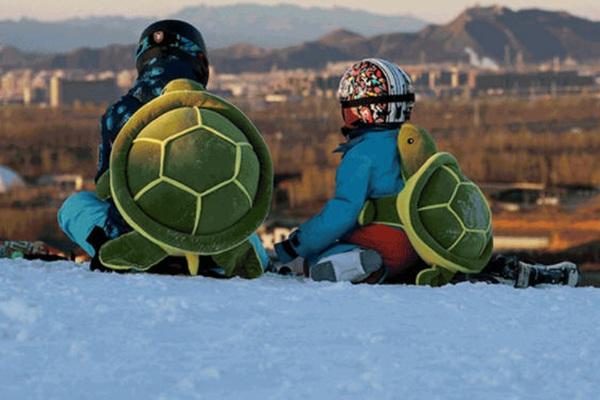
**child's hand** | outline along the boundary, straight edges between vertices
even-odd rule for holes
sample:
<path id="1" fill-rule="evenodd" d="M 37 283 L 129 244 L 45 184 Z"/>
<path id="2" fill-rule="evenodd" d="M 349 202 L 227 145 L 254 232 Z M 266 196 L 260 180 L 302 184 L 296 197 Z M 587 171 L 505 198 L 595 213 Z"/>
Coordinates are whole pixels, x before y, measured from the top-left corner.
<path id="1" fill-rule="evenodd" d="M 280 262 L 285 264 L 290 262 L 299 256 L 294 248 L 290 239 L 288 239 L 276 244 L 275 244 L 274 248 L 278 258 Z"/>
<path id="2" fill-rule="evenodd" d="M 298 233 L 297 229 L 291 233 L 287 239 L 276 244 L 275 243 L 274 249 L 280 262 L 284 264 L 288 263 L 300 256 L 296 249 L 299 244 Z"/>

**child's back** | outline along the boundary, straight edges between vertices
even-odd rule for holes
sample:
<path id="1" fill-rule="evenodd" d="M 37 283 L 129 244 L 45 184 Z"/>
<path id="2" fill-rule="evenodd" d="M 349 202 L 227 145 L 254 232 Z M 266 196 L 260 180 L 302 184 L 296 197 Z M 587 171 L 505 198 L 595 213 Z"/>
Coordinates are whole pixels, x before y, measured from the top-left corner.
<path id="1" fill-rule="evenodd" d="M 400 162 L 396 144 L 398 132 L 396 129 L 382 131 L 376 130 L 368 132 L 357 138 L 354 144 L 353 140 L 340 148 L 348 148 L 346 158 L 350 154 L 358 159 L 363 158 L 368 159 L 370 168 L 368 192 L 367 198 L 378 198 L 392 195 L 398 193 L 404 186 L 400 170 Z"/>

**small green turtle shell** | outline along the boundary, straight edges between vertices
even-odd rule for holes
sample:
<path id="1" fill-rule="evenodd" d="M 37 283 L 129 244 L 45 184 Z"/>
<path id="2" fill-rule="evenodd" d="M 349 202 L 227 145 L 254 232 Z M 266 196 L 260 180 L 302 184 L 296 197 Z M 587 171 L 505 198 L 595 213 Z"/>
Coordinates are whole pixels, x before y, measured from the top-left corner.
<path id="1" fill-rule="evenodd" d="M 418 253 L 427 263 L 445 268 L 451 271 L 470 273 L 479 272 L 489 261 L 493 247 L 492 230 L 492 214 L 484 195 L 477 186 L 463 175 L 455 158 L 447 153 L 436 153 L 407 181 L 405 187 L 397 198 L 397 208 L 410 240 Z"/>

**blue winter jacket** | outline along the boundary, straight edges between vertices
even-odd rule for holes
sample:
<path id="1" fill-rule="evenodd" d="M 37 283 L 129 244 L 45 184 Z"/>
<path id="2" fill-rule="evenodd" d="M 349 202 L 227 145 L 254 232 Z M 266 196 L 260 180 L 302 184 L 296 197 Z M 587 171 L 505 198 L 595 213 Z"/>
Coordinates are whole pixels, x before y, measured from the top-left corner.
<path id="1" fill-rule="evenodd" d="M 397 141 L 398 129 L 381 131 L 369 131 L 340 146 L 336 151 L 343 153 L 342 159 L 336 174 L 336 184 L 335 197 L 327 202 L 319 214 L 299 226 L 291 245 L 300 256 L 307 258 L 318 255 L 356 227 L 358 216 L 366 200 L 394 195 L 402 190 L 404 186 L 401 174 L 399 154 L 397 148 Z"/>

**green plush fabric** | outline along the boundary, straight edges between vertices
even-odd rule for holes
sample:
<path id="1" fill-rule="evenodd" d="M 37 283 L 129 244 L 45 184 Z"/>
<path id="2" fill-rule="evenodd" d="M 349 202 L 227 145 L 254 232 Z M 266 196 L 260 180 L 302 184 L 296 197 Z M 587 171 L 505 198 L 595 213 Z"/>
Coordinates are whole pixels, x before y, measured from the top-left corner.
<path id="1" fill-rule="evenodd" d="M 361 212 L 359 219 L 359 224 L 362 226 L 374 223 L 397 227 L 402 227 L 402 222 L 396 208 L 396 202 L 397 196 L 390 196 L 382 198 L 367 201 Z"/>
<path id="2" fill-rule="evenodd" d="M 162 94 L 173 91 L 192 90 L 201 91 L 205 90 L 204 86 L 198 82 L 193 80 L 185 79 L 177 79 L 168 83 L 163 89 Z"/>
<path id="3" fill-rule="evenodd" d="M 182 184 L 199 193 L 203 193 L 228 180 L 235 178 L 237 147 L 225 141 L 219 137 L 203 129 L 198 129 L 185 135 L 168 142 L 165 149 L 164 164 L 164 175 Z M 254 179 L 258 180 L 258 170 L 254 170 Z"/>
<path id="4" fill-rule="evenodd" d="M 435 170 L 429 178 L 429 183 L 424 187 L 420 197 L 418 200 L 418 206 L 419 208 L 441 204 L 450 202 L 456 184 L 450 173 L 445 169 Z"/>
<path id="5" fill-rule="evenodd" d="M 187 253 L 210 255 L 231 249 L 249 237 L 263 221 L 269 211 L 273 182 L 273 167 L 268 149 L 259 132 L 243 113 L 225 100 L 204 91 L 199 91 L 194 83 L 174 81 L 168 85 L 164 94 L 146 105 L 133 115 L 118 135 L 111 154 L 111 185 L 116 206 L 127 222 L 138 232 L 154 242 L 160 243 L 170 254 Z"/>
<path id="6" fill-rule="evenodd" d="M 475 273 L 480 271 L 490 260 L 493 247 L 491 224 L 492 215 L 485 197 L 477 186 L 463 175 L 455 158 L 451 154 L 438 152 L 433 139 L 425 129 L 405 124 L 399 132 L 398 141 L 398 148 L 403 165 L 402 170 L 406 180 L 404 188 L 398 195 L 369 201 L 365 205 L 359 218 L 359 224 L 379 223 L 394 226 L 401 226 L 406 232 L 411 243 L 421 258 L 433 267 L 420 273 L 417 283 L 431 285 L 447 284 L 455 272 Z"/>
<path id="7" fill-rule="evenodd" d="M 185 131 L 197 125 L 198 123 L 197 110 L 193 107 L 180 107 L 168 111 L 152 120 L 151 120 L 138 132 L 136 139 L 144 139 L 160 141 L 161 142 L 167 140 L 175 134 Z"/>
<path id="8" fill-rule="evenodd" d="M 476 185 L 464 177 L 454 157 L 447 153 L 437 153 L 414 175 L 410 178 L 404 190 L 400 193 L 398 201 L 399 212 L 407 224 L 407 234 L 415 239 L 414 247 L 424 260 L 431 264 L 466 273 L 479 272 L 487 263 L 491 257 L 492 246 L 491 212 L 484 196 Z M 426 196 L 431 196 L 434 200 L 422 200 Z"/>
<path id="9" fill-rule="evenodd" d="M 125 270 L 146 271 L 164 259 L 167 255 L 164 250 L 149 241 L 136 232 L 130 232 L 106 243 L 101 247 L 99 255 L 102 264 L 112 269 L 119 270 Z"/>
<path id="10" fill-rule="evenodd" d="M 403 170 L 407 179 L 405 187 L 398 197 L 397 206 L 409 237 L 419 255 L 431 265 L 437 265 L 454 271 L 471 272 L 479 272 L 489 261 L 492 249 L 491 212 L 484 196 L 478 187 L 464 176 L 455 158 L 451 154 L 438 152 L 433 138 L 426 130 L 406 123 L 399 132 L 398 145 Z"/>
<path id="11" fill-rule="evenodd" d="M 172 185 L 168 182 L 161 182 L 144 193 L 137 201 L 138 206 L 144 211 L 146 215 L 164 226 L 176 231 L 190 234 L 194 231 L 197 208 L 197 198 L 193 195 L 179 188 Z"/>
<path id="12" fill-rule="evenodd" d="M 263 272 L 259 257 L 254 248 L 248 240 L 238 246 L 225 252 L 218 254 L 212 256 L 213 260 L 224 269 L 226 276 L 230 277 L 237 276 L 250 279 L 261 276 Z"/>
<path id="13" fill-rule="evenodd" d="M 241 111 L 227 101 L 204 91 L 202 85 L 189 80 L 176 80 L 167 85 L 162 95 L 144 106 L 129 119 L 116 138 L 111 154 L 110 169 L 97 182 L 97 193 L 102 200 L 112 197 L 118 210 L 134 231 L 106 243 L 100 250 L 100 260 L 108 267 L 119 270 L 146 271 L 169 255 L 187 256 L 191 273 L 199 255 L 212 255 L 217 264 L 224 267 L 228 276 L 257 277 L 263 273 L 257 253 L 247 240 L 266 218 L 270 205 L 273 187 L 273 166 L 267 146 L 256 128 Z"/>
<path id="14" fill-rule="evenodd" d="M 420 271 L 416 279 L 416 285 L 425 285 L 435 287 L 439 287 L 444 285 L 450 283 L 455 274 L 455 272 L 439 267 L 436 266 Z"/>
<path id="15" fill-rule="evenodd" d="M 96 193 L 99 199 L 103 200 L 107 200 L 111 197 L 110 186 L 110 173 L 108 169 L 101 175 L 96 184 Z"/>
<path id="16" fill-rule="evenodd" d="M 166 258 L 168 254 L 162 249 L 135 232 L 130 232 L 106 243 L 101 247 L 99 256 L 103 265 L 114 270 L 143 272 L 149 270 Z M 263 271 L 259 257 L 254 248 L 249 241 L 245 241 L 232 249 L 212 256 L 215 263 L 223 268 L 227 277 L 237 276 L 249 279 L 256 278 L 262 275 Z"/>
<path id="17" fill-rule="evenodd" d="M 158 179 L 160 175 L 161 161 L 161 145 L 156 143 L 148 142 L 136 142 L 131 147 L 128 158 L 128 171 L 135 171 L 135 173 L 127 173 L 127 182 L 132 195 L 136 195 L 147 186 Z"/>
<path id="18" fill-rule="evenodd" d="M 401 169 L 404 179 L 406 180 L 416 173 L 427 160 L 437 152 L 437 147 L 431 135 L 423 128 L 411 124 L 405 123 L 400 129 L 397 141 L 397 145 L 401 160 Z"/>

